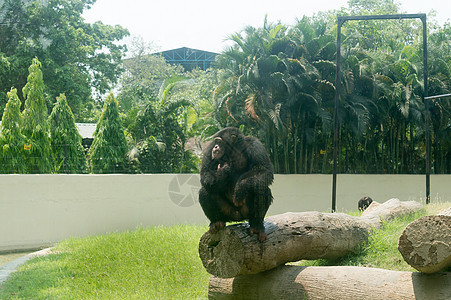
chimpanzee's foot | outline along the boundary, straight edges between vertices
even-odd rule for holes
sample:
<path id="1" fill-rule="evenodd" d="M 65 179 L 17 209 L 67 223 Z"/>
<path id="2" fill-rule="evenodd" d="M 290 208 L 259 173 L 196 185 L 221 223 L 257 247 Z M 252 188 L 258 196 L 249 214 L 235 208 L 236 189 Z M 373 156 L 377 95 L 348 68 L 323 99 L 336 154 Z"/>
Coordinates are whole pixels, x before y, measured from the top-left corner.
<path id="1" fill-rule="evenodd" d="M 266 241 L 267 235 L 264 230 L 259 230 L 252 227 L 250 227 L 249 232 L 250 235 L 253 235 L 254 233 L 258 233 L 258 240 L 261 242 L 263 242 L 265 239 Z"/>
<path id="2" fill-rule="evenodd" d="M 213 234 L 217 233 L 219 230 L 225 227 L 225 222 L 219 221 L 218 222 L 210 223 L 210 227 L 209 232 Z"/>

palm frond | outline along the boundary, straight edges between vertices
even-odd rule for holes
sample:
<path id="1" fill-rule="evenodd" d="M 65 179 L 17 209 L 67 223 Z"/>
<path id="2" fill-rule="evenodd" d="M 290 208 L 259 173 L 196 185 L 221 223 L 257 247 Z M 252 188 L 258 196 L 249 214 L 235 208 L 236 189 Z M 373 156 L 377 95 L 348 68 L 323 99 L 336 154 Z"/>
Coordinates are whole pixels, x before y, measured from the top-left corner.
<path id="1" fill-rule="evenodd" d="M 257 113 L 255 108 L 256 102 L 256 98 L 255 94 L 249 94 L 245 101 L 245 107 L 246 115 L 250 118 L 255 121 L 260 122 L 261 120 Z"/>

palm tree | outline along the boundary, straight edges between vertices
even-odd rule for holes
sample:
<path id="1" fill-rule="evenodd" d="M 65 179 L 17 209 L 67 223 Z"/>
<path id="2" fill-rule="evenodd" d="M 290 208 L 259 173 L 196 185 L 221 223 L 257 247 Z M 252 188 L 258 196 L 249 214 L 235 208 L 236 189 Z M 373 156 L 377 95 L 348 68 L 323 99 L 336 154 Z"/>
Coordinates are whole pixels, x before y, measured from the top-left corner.
<path id="1" fill-rule="evenodd" d="M 279 24 L 268 24 L 265 18 L 264 26 L 260 28 L 247 27 L 242 34 L 238 33 L 230 36 L 235 45 L 223 53 L 219 58 L 219 65 L 226 70 L 222 79 L 215 91 L 215 99 L 220 119 L 224 120 L 224 125 L 246 125 L 248 131 L 258 136 L 265 141 L 275 166 L 276 172 L 298 172 L 302 170 L 312 169 L 312 165 L 308 166 L 306 161 L 302 167 L 301 156 L 309 157 L 305 144 L 313 144 L 318 116 L 327 116 L 321 106 L 323 92 L 318 90 L 322 87 L 326 90 L 330 83 L 322 79 L 318 71 L 304 56 L 310 57 L 307 48 L 299 44 L 299 30 L 288 31 L 286 27 Z M 319 58 L 326 50 L 320 42 L 331 39 L 325 39 L 311 43 L 312 57 Z M 304 138 L 309 132 L 311 137 Z"/>
<path id="2" fill-rule="evenodd" d="M 303 18 L 292 28 L 265 22 L 262 28 L 249 27 L 229 37 L 235 44 L 219 56 L 219 66 L 224 69 L 223 76 L 215 90 L 216 117 L 223 126 L 231 125 L 240 126 L 247 132 L 258 136 L 264 141 L 274 163 L 276 172 L 308 173 L 317 171 L 330 172 L 331 126 L 331 117 L 333 109 L 336 46 L 334 28 L 325 15 L 312 18 Z M 418 163 L 424 161 L 424 105 L 421 100 L 423 95 L 421 42 L 420 26 L 413 21 L 387 21 L 382 27 L 380 22 L 351 22 L 343 30 L 343 65 L 339 77 L 342 88 L 339 97 L 340 143 L 340 172 L 412 173 L 424 171 L 424 167 Z M 451 26 L 446 27 L 430 37 L 437 46 L 429 47 L 432 53 L 429 84 L 429 94 L 446 93 L 451 90 L 449 57 Z M 430 108 L 434 119 L 433 152 L 438 159 L 434 167 L 442 172 L 451 168 L 451 152 L 447 150 L 450 131 L 449 101 L 434 100 Z M 389 1 L 375 5 L 353 0 L 354 12 L 369 9 L 373 13 L 396 13 L 398 8 Z"/>
<path id="3" fill-rule="evenodd" d="M 451 24 L 448 24 L 429 35 L 429 56 L 430 60 L 429 81 L 429 95 L 441 95 L 451 93 L 451 67 L 449 54 L 451 50 Z M 433 100 L 430 106 L 431 117 L 434 136 L 432 141 L 434 161 L 433 171 L 436 173 L 451 173 L 451 104 L 450 97 L 438 98 Z"/>
<path id="4" fill-rule="evenodd" d="M 264 138 L 274 160 L 276 170 L 279 170 L 277 147 L 277 133 L 283 133 L 284 126 L 281 117 L 281 108 L 288 90 L 284 75 L 286 68 L 283 57 L 273 54 L 273 47 L 281 47 L 281 41 L 286 32 L 286 28 L 280 24 L 269 24 L 265 18 L 264 26 L 260 28 L 246 27 L 243 33 L 236 33 L 229 37 L 235 44 L 219 57 L 218 65 L 226 70 L 214 94 L 216 106 L 219 112 L 219 118 L 225 121 L 222 125 L 253 125 L 247 127 L 249 131 L 256 133 L 264 132 Z"/>
<path id="5" fill-rule="evenodd" d="M 186 80 L 185 77 L 176 76 L 168 78 L 163 82 L 160 88 L 158 97 L 149 101 L 138 113 L 136 123 L 136 130 L 132 133 L 137 143 L 137 158 L 139 172 L 148 173 L 153 173 L 170 172 L 177 173 L 183 171 L 192 171 L 190 170 L 185 170 L 185 161 L 189 159 L 189 153 L 185 150 L 186 120 L 189 112 L 187 109 L 191 104 L 188 100 L 182 99 L 174 100 L 170 98 L 170 92 L 177 84 Z"/>

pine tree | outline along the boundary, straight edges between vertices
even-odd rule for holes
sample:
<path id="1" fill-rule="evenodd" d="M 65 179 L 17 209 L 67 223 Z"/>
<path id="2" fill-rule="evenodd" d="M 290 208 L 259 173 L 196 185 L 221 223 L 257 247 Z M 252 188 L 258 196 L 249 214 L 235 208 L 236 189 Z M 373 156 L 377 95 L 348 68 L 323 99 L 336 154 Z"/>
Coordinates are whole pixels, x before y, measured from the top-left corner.
<path id="1" fill-rule="evenodd" d="M 66 95 L 62 94 L 56 98 L 57 100 L 49 119 L 52 151 L 55 163 L 55 169 L 56 173 L 85 173 L 86 169 L 86 161 L 82 144 L 82 138 L 78 131 L 73 114 L 67 102 Z"/>
<path id="2" fill-rule="evenodd" d="M 106 99 L 101 117 L 94 133 L 94 139 L 90 151 L 90 165 L 92 173 L 120 173 L 126 171 L 126 156 L 128 148 L 125 136 L 120 119 L 119 114 L 118 103 L 114 97 L 113 93 L 110 93 Z"/>
<path id="3" fill-rule="evenodd" d="M 31 148 L 26 152 L 28 173 L 51 173 L 53 170 L 53 160 L 49 135 L 48 120 L 48 114 L 44 94 L 44 83 L 41 68 L 41 64 L 37 58 L 34 58 L 30 67 L 27 82 L 23 89 L 23 94 L 26 100 L 23 114 L 24 120 L 23 133 L 27 138 Z"/>
<path id="4" fill-rule="evenodd" d="M 20 110 L 21 102 L 17 95 L 17 89 L 11 87 L 11 91 L 7 93 L 8 99 L 3 115 L 2 119 L 0 141 L 0 151 L 2 155 L 0 157 L 0 169 L 1 173 L 26 173 L 26 166 L 24 148 L 26 142 L 26 138 L 21 132 L 21 128 L 23 123 L 23 119 Z"/>

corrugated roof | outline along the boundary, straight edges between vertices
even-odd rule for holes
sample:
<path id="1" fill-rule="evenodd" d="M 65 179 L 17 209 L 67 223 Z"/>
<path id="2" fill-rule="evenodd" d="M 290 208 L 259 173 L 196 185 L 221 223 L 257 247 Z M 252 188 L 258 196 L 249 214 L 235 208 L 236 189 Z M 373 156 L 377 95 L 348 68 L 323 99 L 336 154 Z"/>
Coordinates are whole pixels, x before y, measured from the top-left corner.
<path id="1" fill-rule="evenodd" d="M 83 139 L 87 138 L 92 139 L 93 139 L 93 133 L 95 132 L 96 128 L 96 123 L 75 123 L 75 124 L 77 127 L 79 132 Z M 0 122 L 0 132 L 1 130 L 1 120 Z"/>
<path id="2" fill-rule="evenodd" d="M 185 70 L 190 71 L 197 68 L 204 70 L 208 69 L 215 60 L 218 53 L 185 47 L 154 53 L 162 55 L 169 64 L 177 64 L 183 66 Z"/>
<path id="3" fill-rule="evenodd" d="M 96 128 L 96 123 L 75 123 L 82 138 L 93 138 L 93 133 L 95 132 Z"/>

